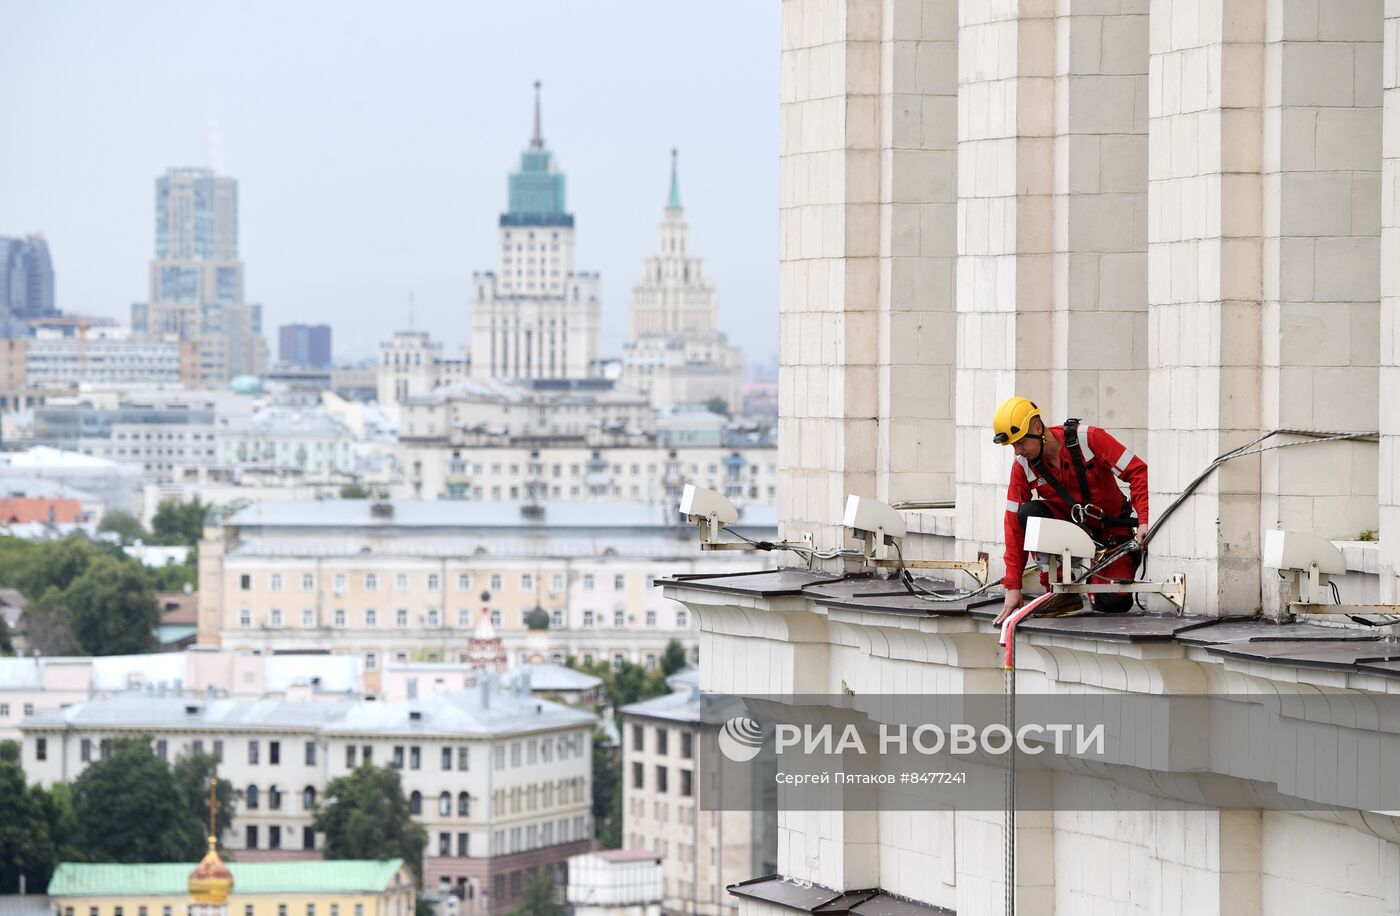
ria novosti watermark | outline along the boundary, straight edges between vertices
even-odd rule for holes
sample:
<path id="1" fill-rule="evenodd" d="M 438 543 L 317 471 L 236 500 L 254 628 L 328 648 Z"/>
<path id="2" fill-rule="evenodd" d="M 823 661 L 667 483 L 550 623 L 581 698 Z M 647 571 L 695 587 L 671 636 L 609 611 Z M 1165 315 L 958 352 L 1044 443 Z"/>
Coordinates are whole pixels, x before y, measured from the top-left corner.
<path id="1" fill-rule="evenodd" d="M 738 698 L 705 693 L 700 701 L 694 772 L 701 808 L 712 810 L 845 810 L 874 808 L 1002 810 L 1013 779 L 1017 807 L 1024 810 L 1139 810 L 1184 807 L 1400 812 L 1400 697 L 1365 695 L 1020 695 L 1013 706 L 997 694 L 776 696 Z M 655 762 L 690 769 L 692 760 Z"/>

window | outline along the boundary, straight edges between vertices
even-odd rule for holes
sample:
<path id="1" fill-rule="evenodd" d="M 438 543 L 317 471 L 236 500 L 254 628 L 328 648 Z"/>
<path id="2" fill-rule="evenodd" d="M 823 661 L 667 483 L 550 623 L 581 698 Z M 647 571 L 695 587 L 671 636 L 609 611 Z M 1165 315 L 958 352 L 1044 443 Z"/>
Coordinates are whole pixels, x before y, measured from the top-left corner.
<path id="1" fill-rule="evenodd" d="M 252 614 L 251 609 L 244 608 L 239 611 L 239 626 L 243 628 L 247 628 L 251 626 L 252 620 Z"/>
<path id="2" fill-rule="evenodd" d="M 395 591 L 407 591 L 409 587 L 409 576 L 405 573 L 397 573 L 395 581 Z"/>
<path id="3" fill-rule="evenodd" d="M 313 609 L 303 609 L 301 613 L 301 626 L 304 628 L 309 628 L 315 626 L 315 617 Z"/>
<path id="4" fill-rule="evenodd" d="M 469 771 L 469 747 L 465 746 L 458 746 L 457 767 L 459 771 Z"/>
<path id="5" fill-rule="evenodd" d="M 440 816 L 446 817 L 452 815 L 452 798 L 450 792 L 444 791 L 439 795 L 438 811 Z"/>
<path id="6" fill-rule="evenodd" d="M 395 619 L 397 628 L 406 628 L 408 624 L 408 611 L 405 609 L 397 609 Z"/>
<path id="7" fill-rule="evenodd" d="M 656 730 L 656 753 L 660 755 L 667 755 L 668 751 L 668 729 L 659 726 Z"/>
<path id="8" fill-rule="evenodd" d="M 248 744 L 247 755 L 247 762 L 251 765 L 259 764 L 260 752 L 259 742 L 255 740 L 250 740 Z"/>
<path id="9" fill-rule="evenodd" d="M 440 611 L 436 609 L 432 609 L 427 612 L 427 625 L 431 628 L 437 628 L 441 626 L 440 617 Z"/>
<path id="10" fill-rule="evenodd" d="M 167 760 L 168 756 L 168 743 L 166 739 L 157 739 L 155 749 L 156 755 L 162 760 Z"/>
<path id="11" fill-rule="evenodd" d="M 647 610 L 645 616 L 645 620 L 647 628 L 655 628 L 657 625 L 657 613 L 653 610 Z"/>
<path id="12" fill-rule="evenodd" d="M 449 747 L 443 747 L 441 750 L 441 758 L 440 769 L 446 771 L 452 769 L 452 749 Z"/>
<path id="13" fill-rule="evenodd" d="M 625 612 L 622 610 L 615 610 L 613 617 L 613 624 L 615 628 L 623 628 L 625 625 Z"/>
<path id="14" fill-rule="evenodd" d="M 356 765 L 356 745 L 347 745 L 345 751 L 345 765 L 347 769 L 354 769 Z"/>
<path id="15" fill-rule="evenodd" d="M 520 583 L 520 588 L 525 591 L 530 591 L 534 589 L 533 575 L 529 573 L 521 574 Z"/>
<path id="16" fill-rule="evenodd" d="M 404 764 L 404 746 L 393 746 L 392 755 L 392 765 L 396 768 L 402 769 Z"/>
<path id="17" fill-rule="evenodd" d="M 659 793 L 665 793 L 668 791 L 667 782 L 667 768 L 663 766 L 658 766 L 655 768 L 656 782 L 656 791 Z"/>
<path id="18" fill-rule="evenodd" d="M 435 573 L 430 573 L 427 577 L 427 588 L 431 591 L 438 591 L 440 588 L 440 575 Z"/>
<path id="19" fill-rule="evenodd" d="M 595 587 L 595 578 L 593 574 L 585 574 L 583 577 L 583 587 L 585 591 L 592 591 Z"/>
<path id="20" fill-rule="evenodd" d="M 642 763 L 638 762 L 634 762 L 632 766 L 632 788 L 639 790 L 644 788 L 644 767 Z"/>
<path id="21" fill-rule="evenodd" d="M 498 609 L 492 609 L 490 612 L 490 618 L 494 626 L 498 627 L 502 625 L 502 612 Z"/>
<path id="22" fill-rule="evenodd" d="M 457 833 L 457 853 L 458 857 L 469 857 L 469 834 L 464 832 Z M 461 885 L 461 879 L 459 879 L 459 889 Z"/>
<path id="23" fill-rule="evenodd" d="M 439 833 L 438 852 L 439 856 L 446 856 L 450 855 L 451 849 L 451 834 L 446 832 Z"/>
<path id="24" fill-rule="evenodd" d="M 625 588 L 625 575 L 621 574 L 614 575 L 613 584 L 614 590 L 620 591 Z"/>
<path id="25" fill-rule="evenodd" d="M 304 761 L 306 766 L 315 766 L 317 758 L 317 745 L 315 741 L 306 741 L 304 748 Z"/>
<path id="26" fill-rule="evenodd" d="M 463 608 L 458 610 L 457 621 L 457 627 L 465 629 L 471 627 L 471 612 L 467 609 Z"/>
<path id="27" fill-rule="evenodd" d="M 564 575 L 559 573 L 551 574 L 550 591 L 556 593 L 564 592 L 565 579 Z"/>
<path id="28" fill-rule="evenodd" d="M 419 746 L 411 746 L 409 750 L 409 769 L 416 770 L 420 769 L 421 759 L 421 750 Z"/>
<path id="29" fill-rule="evenodd" d="M 213 755 L 219 763 L 223 761 L 223 742 L 221 739 L 213 740 Z"/>
<path id="30" fill-rule="evenodd" d="M 245 849 L 258 849 L 258 827 L 255 825 L 247 825 L 245 828 Z M 279 906 L 279 916 L 285 916 L 284 912 L 285 906 Z"/>
<path id="31" fill-rule="evenodd" d="M 280 741 L 271 741 L 269 744 L 269 760 L 271 765 L 280 765 Z"/>
<path id="32" fill-rule="evenodd" d="M 632 729 L 633 743 L 633 751 L 644 751 L 644 728 L 639 725 L 634 725 Z"/>
<path id="33" fill-rule="evenodd" d="M 471 578 L 470 574 L 464 573 L 459 573 L 457 579 L 457 588 L 460 590 L 469 590 L 471 587 Z"/>
<path id="34" fill-rule="evenodd" d="M 364 589 L 367 591 L 377 591 L 377 574 L 372 572 L 368 572 L 364 574 Z"/>
<path id="35" fill-rule="evenodd" d="M 92 741 L 88 738 L 82 738 L 80 748 L 80 760 L 83 762 L 90 762 L 92 758 Z"/>
<path id="36" fill-rule="evenodd" d="M 590 610 L 585 610 L 583 613 L 582 626 L 586 628 L 591 628 L 594 624 L 594 612 Z"/>
<path id="37" fill-rule="evenodd" d="M 333 613 L 333 626 L 337 628 L 344 628 L 346 625 L 346 621 L 347 615 L 345 609 L 335 609 Z"/>
<path id="38" fill-rule="evenodd" d="M 268 794 L 268 806 L 269 810 L 281 810 L 282 793 L 277 785 L 273 784 L 269 789 Z"/>
<path id="39" fill-rule="evenodd" d="M 347 584 L 347 576 L 343 573 L 335 573 L 333 581 L 333 589 L 336 594 L 342 593 L 346 590 Z"/>
<path id="40" fill-rule="evenodd" d="M 303 850 L 315 850 L 315 834 L 312 827 L 308 826 L 303 829 Z M 331 904 L 331 916 L 336 916 L 339 907 L 335 904 Z"/>
<path id="41" fill-rule="evenodd" d="M 685 797 L 690 797 L 693 795 L 692 770 L 679 770 L 680 776 L 680 794 Z"/>
<path id="42" fill-rule="evenodd" d="M 268 849 L 280 849 L 281 845 L 281 828 L 277 825 L 269 826 L 269 836 Z"/>
<path id="43" fill-rule="evenodd" d="M 457 812 L 460 817 L 470 817 L 471 813 L 470 807 L 471 801 L 469 794 L 465 792 L 460 792 L 457 797 Z"/>
<path id="44" fill-rule="evenodd" d="M 240 590 L 245 591 L 251 591 L 251 574 L 241 574 L 239 578 L 240 586 Z"/>
<path id="45" fill-rule="evenodd" d="M 36 738 L 36 759 L 44 762 L 47 758 L 47 739 L 43 737 Z"/>
<path id="46" fill-rule="evenodd" d="M 550 612 L 550 628 L 559 629 L 563 627 L 563 614 L 562 610 L 557 609 Z"/>
<path id="47" fill-rule="evenodd" d="M 502 587 L 502 575 L 494 573 L 490 577 L 489 582 L 491 591 L 499 591 Z"/>
<path id="48" fill-rule="evenodd" d="M 422 797 L 420 792 L 416 790 L 411 793 L 409 800 L 410 813 L 414 815 L 422 815 Z"/>
<path id="49" fill-rule="evenodd" d="M 257 810 L 259 807 L 259 791 L 257 785 L 249 785 L 245 792 L 245 806 L 247 810 Z"/>
<path id="50" fill-rule="evenodd" d="M 272 573 L 270 577 L 270 590 L 276 592 L 281 591 L 283 586 L 283 579 L 281 573 Z"/>
<path id="51" fill-rule="evenodd" d="M 693 734 L 688 731 L 683 731 L 680 736 L 681 742 L 681 757 L 685 759 L 693 759 Z"/>
<path id="52" fill-rule="evenodd" d="M 315 788 L 311 786 L 306 786 L 303 791 L 302 803 L 304 811 L 311 811 L 316 806 L 316 792 Z"/>
<path id="53" fill-rule="evenodd" d="M 371 608 L 365 610 L 365 624 L 366 628 L 373 628 L 377 627 L 377 610 Z"/>
<path id="54" fill-rule="evenodd" d="M 682 609 L 676 611 L 676 627 L 679 629 L 684 629 L 688 627 L 688 618 L 687 611 Z"/>
<path id="55" fill-rule="evenodd" d="M 270 611 L 269 622 L 269 626 L 276 628 L 280 628 L 283 624 L 283 615 L 281 609 L 273 609 Z"/>
<path id="56" fill-rule="evenodd" d="M 303 573 L 302 578 L 302 591 L 314 591 L 316 587 L 315 576 L 313 573 Z"/>
<path id="57" fill-rule="evenodd" d="M 368 672 L 373 672 L 377 670 L 377 654 L 372 652 L 365 654 L 364 660 L 365 666 L 365 670 Z"/>

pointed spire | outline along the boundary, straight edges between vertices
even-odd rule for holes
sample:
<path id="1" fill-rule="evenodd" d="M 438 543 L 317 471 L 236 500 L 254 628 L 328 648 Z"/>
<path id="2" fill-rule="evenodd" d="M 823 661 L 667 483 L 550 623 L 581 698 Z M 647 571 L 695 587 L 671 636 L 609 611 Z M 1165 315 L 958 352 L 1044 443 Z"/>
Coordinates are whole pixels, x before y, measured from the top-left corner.
<path id="1" fill-rule="evenodd" d="M 671 178 L 670 191 L 668 203 L 668 209 L 678 210 L 681 209 L 680 196 L 678 180 L 678 150 L 674 147 L 671 152 L 672 163 L 671 164 Z"/>
<path id="2" fill-rule="evenodd" d="M 541 102 L 540 98 L 541 82 L 537 79 L 534 83 L 535 95 L 534 129 L 530 144 L 531 149 L 544 149 L 544 143 L 542 135 L 541 116 Z"/>

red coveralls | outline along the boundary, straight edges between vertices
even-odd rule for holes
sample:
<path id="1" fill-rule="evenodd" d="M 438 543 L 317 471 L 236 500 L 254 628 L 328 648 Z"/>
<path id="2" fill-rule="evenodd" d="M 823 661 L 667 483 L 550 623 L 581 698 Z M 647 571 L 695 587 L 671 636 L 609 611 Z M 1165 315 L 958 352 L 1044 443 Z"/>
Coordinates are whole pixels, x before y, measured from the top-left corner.
<path id="1" fill-rule="evenodd" d="M 1135 511 L 1139 526 L 1148 524 L 1148 471 L 1146 463 L 1103 429 L 1079 424 L 1078 438 L 1090 491 L 1088 501 L 1100 508 L 1105 518 L 1120 518 L 1129 515 L 1130 508 Z M 1024 546 L 1024 529 L 1017 512 L 1034 496 L 1042 500 L 1055 518 L 1072 522 L 1070 509 L 1051 482 L 1042 477 L 1028 460 L 1017 456 L 1011 470 L 1005 517 L 1005 573 L 1001 584 L 1008 589 L 1020 589 L 1027 558 Z M 1047 427 L 1045 435 L 1056 437 L 1061 446 L 1061 469 L 1058 473 L 1041 463 L 1041 472 L 1055 475 L 1063 489 L 1075 499 L 1084 500 L 1071 455 L 1064 444 L 1065 428 L 1061 426 Z M 1130 527 L 1106 527 L 1087 517 L 1084 526 L 1094 539 L 1102 544 L 1116 544 L 1133 537 L 1136 532 Z M 1134 577 L 1137 558 L 1126 554 L 1092 578 L 1096 582 Z M 1131 502 L 1124 498 L 1118 479 L 1128 482 Z M 1048 577 L 1042 572 L 1041 582 L 1048 590 Z"/>

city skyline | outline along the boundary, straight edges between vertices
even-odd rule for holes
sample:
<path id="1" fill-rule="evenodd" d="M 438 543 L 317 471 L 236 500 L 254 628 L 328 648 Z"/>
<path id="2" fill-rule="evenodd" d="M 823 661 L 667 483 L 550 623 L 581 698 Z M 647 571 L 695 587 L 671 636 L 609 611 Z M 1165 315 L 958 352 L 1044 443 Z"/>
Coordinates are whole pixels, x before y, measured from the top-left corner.
<path id="1" fill-rule="evenodd" d="M 379 21 L 368 6 L 312 6 L 224 15 L 228 9 L 139 8 L 118 13 L 96 6 L 16 9 L 19 26 L 0 38 L 0 71 L 64 71 L 65 79 L 38 83 L 16 112 L 30 143 L 0 153 L 0 198 L 7 202 L 1 234 L 45 233 L 54 253 L 62 310 L 117 317 L 146 297 L 143 280 L 154 233 L 148 201 L 154 181 L 169 168 L 213 165 L 240 184 L 240 256 L 251 266 L 247 298 L 265 306 L 264 325 L 334 323 L 339 351 L 348 360 L 372 356 L 378 343 L 409 324 L 431 332 L 453 352 L 468 339 L 472 271 L 495 243 L 496 217 L 506 206 L 503 179 L 530 140 L 533 81 L 542 80 L 548 140 L 570 180 L 570 205 L 581 225 L 578 260 L 602 276 L 602 353 L 620 355 L 637 264 L 653 248 L 655 209 L 667 199 L 670 149 L 679 147 L 685 162 L 688 216 L 721 300 L 721 325 L 755 362 L 777 351 L 777 68 L 763 49 L 777 41 L 778 10 L 745 11 L 751 29 L 731 30 L 735 4 L 675 11 L 605 2 L 582 10 L 561 5 L 461 10 L 445 7 L 395 21 Z M 201 33 L 221 35 L 213 51 L 256 46 L 262 65 L 252 71 L 179 39 Z M 130 52 L 147 34 L 161 37 L 168 56 L 155 63 Z M 190 78 L 176 87 L 153 74 L 172 65 Z M 90 143 L 97 134 L 115 138 L 94 161 Z M 498 41 L 491 37 L 535 29 L 530 42 Z M 572 39 L 585 26 L 593 39 L 585 49 Z"/>

